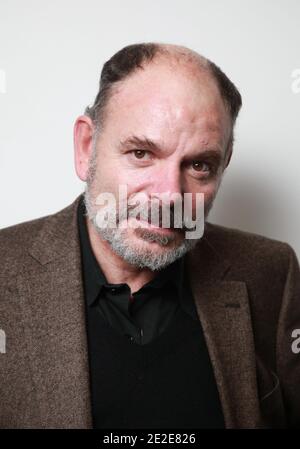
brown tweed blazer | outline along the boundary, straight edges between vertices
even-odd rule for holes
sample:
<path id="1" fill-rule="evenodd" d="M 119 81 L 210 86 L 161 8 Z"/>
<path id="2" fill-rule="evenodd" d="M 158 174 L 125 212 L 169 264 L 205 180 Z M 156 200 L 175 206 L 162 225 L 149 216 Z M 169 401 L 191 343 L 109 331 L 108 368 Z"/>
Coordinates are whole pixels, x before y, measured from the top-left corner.
<path id="1" fill-rule="evenodd" d="M 299 267 L 293 250 L 286 244 L 255 235 L 207 223 L 204 235 L 199 244 L 188 256 L 190 280 L 199 317 L 203 327 L 218 387 L 227 428 L 246 428 L 300 426 L 300 355 L 292 352 L 292 331 L 300 328 L 300 280 Z M 87 345 L 81 263 L 76 216 L 79 197 L 72 205 L 53 215 L 0 230 L 0 327 L 6 334 L 6 353 L 0 353 L 0 428 L 91 428 L 91 412 Z"/>

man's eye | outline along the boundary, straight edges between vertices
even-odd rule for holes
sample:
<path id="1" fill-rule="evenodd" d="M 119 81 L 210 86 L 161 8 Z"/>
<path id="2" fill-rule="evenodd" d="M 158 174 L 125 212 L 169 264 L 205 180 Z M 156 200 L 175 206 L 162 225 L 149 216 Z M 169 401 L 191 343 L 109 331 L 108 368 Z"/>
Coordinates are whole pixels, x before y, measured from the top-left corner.
<path id="1" fill-rule="evenodd" d="M 146 156 L 149 156 L 149 152 L 145 150 L 136 149 L 138 150 L 133 150 L 132 153 L 134 154 L 135 158 L 140 159 L 146 159 L 145 155 Z"/>
<path id="2" fill-rule="evenodd" d="M 205 162 L 197 161 L 193 161 L 192 165 L 194 170 L 198 171 L 209 172 L 211 171 L 211 166 Z"/>
<path id="3" fill-rule="evenodd" d="M 145 150 L 132 150 L 131 153 L 133 153 L 133 154 L 136 159 L 140 159 L 147 160 L 151 159 L 151 156 L 149 151 Z"/>

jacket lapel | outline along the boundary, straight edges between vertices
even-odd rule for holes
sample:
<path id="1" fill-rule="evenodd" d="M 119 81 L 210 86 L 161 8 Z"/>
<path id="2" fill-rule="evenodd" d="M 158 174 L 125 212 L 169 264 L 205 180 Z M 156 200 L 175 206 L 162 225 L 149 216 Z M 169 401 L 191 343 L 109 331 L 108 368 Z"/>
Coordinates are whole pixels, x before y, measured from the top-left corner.
<path id="1" fill-rule="evenodd" d="M 91 419 L 88 357 L 84 297 L 81 276 L 80 248 L 78 239 L 76 218 L 78 199 L 71 206 L 62 212 L 52 216 L 46 221 L 29 252 L 32 258 L 32 262 L 18 280 L 18 287 L 22 312 L 22 317 L 26 338 L 34 388 L 36 394 L 40 418 L 40 427 L 51 428 L 88 428 L 92 426 Z"/>
<path id="2" fill-rule="evenodd" d="M 211 244 L 208 238 L 205 234 L 196 250 L 191 252 L 188 257 L 188 262 L 191 286 L 193 292 L 198 315 L 202 325 L 218 388 L 226 425 L 227 428 L 251 428 L 260 427 L 261 421 L 256 380 L 255 356 L 253 336 L 246 284 L 241 281 L 223 280 L 231 265 L 219 255 Z"/>

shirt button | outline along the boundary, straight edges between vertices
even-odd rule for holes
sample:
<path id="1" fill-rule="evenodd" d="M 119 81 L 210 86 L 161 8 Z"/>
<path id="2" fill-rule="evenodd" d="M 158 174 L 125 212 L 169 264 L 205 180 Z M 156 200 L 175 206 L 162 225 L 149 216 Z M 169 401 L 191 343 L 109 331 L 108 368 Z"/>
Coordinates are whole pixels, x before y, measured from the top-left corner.
<path id="1" fill-rule="evenodd" d="M 112 294 L 116 293 L 116 288 L 112 288 L 110 289 L 111 293 L 114 293 Z"/>
<path id="2" fill-rule="evenodd" d="M 130 342 L 134 342 L 134 337 L 128 334 L 125 334 L 125 335 L 128 339 Z"/>

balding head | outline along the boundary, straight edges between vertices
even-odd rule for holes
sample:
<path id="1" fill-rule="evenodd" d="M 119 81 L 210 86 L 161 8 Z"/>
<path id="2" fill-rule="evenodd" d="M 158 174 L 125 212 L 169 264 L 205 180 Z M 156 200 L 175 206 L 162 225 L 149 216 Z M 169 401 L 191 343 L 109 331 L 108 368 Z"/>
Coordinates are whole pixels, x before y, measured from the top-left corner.
<path id="1" fill-rule="evenodd" d="M 161 43 L 143 43 L 126 46 L 113 55 L 104 65 L 101 74 L 99 85 L 99 90 L 92 106 L 86 108 L 85 112 L 92 120 L 97 130 L 100 130 L 104 123 L 105 114 L 109 101 L 122 82 L 135 73 L 140 70 L 144 70 L 147 65 L 152 63 L 157 64 L 168 64 L 173 71 L 185 71 L 187 76 L 200 79 L 201 76 L 210 77 L 216 84 L 222 99 L 230 117 L 231 125 L 230 139 L 227 146 L 231 149 L 233 142 L 233 131 L 235 122 L 242 103 L 241 96 L 239 92 L 235 86 L 221 70 L 220 68 L 211 61 L 198 53 L 186 47 L 177 45 Z"/>

